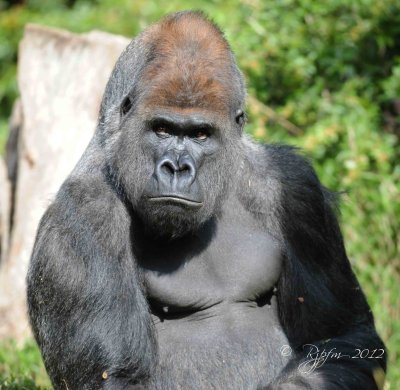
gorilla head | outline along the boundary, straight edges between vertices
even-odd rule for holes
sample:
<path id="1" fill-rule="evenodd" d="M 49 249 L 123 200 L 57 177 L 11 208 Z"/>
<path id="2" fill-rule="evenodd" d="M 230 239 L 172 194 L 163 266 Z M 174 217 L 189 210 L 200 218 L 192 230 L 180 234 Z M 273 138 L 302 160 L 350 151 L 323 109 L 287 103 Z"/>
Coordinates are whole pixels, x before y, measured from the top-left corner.
<path id="1" fill-rule="evenodd" d="M 220 31 L 200 13 L 190 13 L 182 12 L 168 17 L 161 23 L 150 28 L 129 45 L 121 57 L 109 81 L 102 106 L 104 143 L 109 151 L 109 167 L 126 197 L 147 228 L 154 234 L 175 238 L 196 229 L 213 215 L 217 215 L 228 186 L 240 166 L 235 166 L 243 125 L 244 83 L 227 42 Z M 143 58 L 132 58 L 133 46 L 142 46 Z"/>

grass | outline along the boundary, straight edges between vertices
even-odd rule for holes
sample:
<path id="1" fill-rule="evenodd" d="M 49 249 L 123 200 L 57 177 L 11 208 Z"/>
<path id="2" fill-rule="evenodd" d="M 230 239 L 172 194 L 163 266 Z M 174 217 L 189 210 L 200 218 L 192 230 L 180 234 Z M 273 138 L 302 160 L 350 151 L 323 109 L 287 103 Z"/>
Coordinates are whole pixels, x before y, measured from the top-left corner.
<path id="1" fill-rule="evenodd" d="M 34 341 L 30 339 L 22 345 L 18 346 L 14 340 L 1 341 L 0 346 L 0 390 L 44 390 L 51 389 L 51 385 L 42 361 L 38 347 Z"/>

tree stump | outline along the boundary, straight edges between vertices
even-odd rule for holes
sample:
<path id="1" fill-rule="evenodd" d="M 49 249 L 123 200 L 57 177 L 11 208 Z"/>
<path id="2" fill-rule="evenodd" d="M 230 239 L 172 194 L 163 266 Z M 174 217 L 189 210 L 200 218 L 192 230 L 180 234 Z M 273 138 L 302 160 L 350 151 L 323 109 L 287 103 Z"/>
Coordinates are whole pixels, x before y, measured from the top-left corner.
<path id="1" fill-rule="evenodd" d="M 0 190 L 1 188 L 0 197 L 0 268 L 3 260 L 4 262 L 7 255 L 9 239 L 10 215 L 10 202 L 11 198 L 10 185 L 7 174 L 6 166 L 4 160 L 0 157 Z M 0 305 L 2 298 L 0 295 Z"/>
<path id="2" fill-rule="evenodd" d="M 82 154 L 92 136 L 96 126 L 101 100 L 106 83 L 117 58 L 129 42 L 126 38 L 99 32 L 92 32 L 80 35 L 61 30 L 35 25 L 27 25 L 19 50 L 18 77 L 23 123 L 18 132 L 15 193 L 12 205 L 7 206 L 6 210 L 13 210 L 11 231 L 9 237 L 0 229 L 2 241 L 9 242 L 7 253 L 0 264 L 0 338 L 11 337 L 21 340 L 29 334 L 26 306 L 26 290 L 25 281 L 30 257 L 39 220 L 61 185 Z M 10 190 L 4 192 L 2 184 L 1 199 L 9 197 Z"/>

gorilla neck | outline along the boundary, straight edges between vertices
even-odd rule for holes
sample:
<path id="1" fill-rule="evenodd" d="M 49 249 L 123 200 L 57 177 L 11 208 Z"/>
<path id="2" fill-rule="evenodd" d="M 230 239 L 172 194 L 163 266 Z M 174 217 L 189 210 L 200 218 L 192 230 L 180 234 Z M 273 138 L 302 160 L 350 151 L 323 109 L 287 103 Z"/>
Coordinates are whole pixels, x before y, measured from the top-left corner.
<path id="1" fill-rule="evenodd" d="M 160 268 L 166 271 L 176 269 L 182 265 L 182 259 L 186 259 L 186 254 L 194 248 L 201 250 L 207 248 L 215 233 L 217 221 L 215 217 L 212 217 L 196 229 L 191 230 L 187 230 L 180 235 L 176 234 L 172 237 L 170 231 L 163 234 L 163 232 L 154 228 L 147 227 L 141 222 L 136 225 L 131 233 L 134 235 L 134 242 L 142 244 L 135 249 L 140 263 L 141 259 L 147 259 L 149 256 L 153 258 L 158 258 L 161 253 L 165 260 L 159 263 L 154 269 Z M 147 266 L 152 267 L 149 262 Z"/>

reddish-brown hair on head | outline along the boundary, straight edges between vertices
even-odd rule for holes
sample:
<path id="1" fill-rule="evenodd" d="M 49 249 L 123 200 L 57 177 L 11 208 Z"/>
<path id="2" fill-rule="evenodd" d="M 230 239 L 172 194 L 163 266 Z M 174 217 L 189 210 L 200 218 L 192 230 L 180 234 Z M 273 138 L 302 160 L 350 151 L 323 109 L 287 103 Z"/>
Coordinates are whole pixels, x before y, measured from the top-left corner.
<path id="1" fill-rule="evenodd" d="M 151 58 L 143 74 L 143 79 L 149 86 L 149 93 L 145 103 L 152 106 L 205 109 L 225 113 L 230 106 L 229 97 L 232 92 L 231 84 L 236 76 L 234 60 L 229 45 L 218 27 L 210 21 L 200 12 L 187 11 L 174 14 L 165 18 L 159 23 L 149 28 L 143 36 L 144 41 L 151 46 Z"/>

